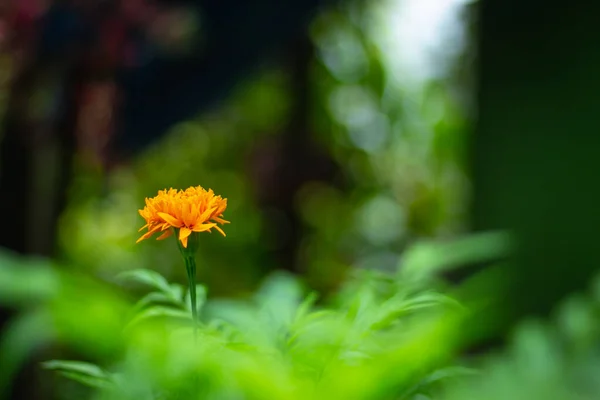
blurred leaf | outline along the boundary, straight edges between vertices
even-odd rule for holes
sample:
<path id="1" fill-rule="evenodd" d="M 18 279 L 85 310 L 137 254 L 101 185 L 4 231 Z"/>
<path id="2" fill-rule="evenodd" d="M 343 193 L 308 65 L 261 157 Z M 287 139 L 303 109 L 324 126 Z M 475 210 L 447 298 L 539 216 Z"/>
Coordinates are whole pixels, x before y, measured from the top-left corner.
<path id="1" fill-rule="evenodd" d="M 183 301 L 183 294 L 184 290 L 182 286 L 183 285 L 171 283 L 170 286 L 170 293 L 173 300 L 179 302 Z"/>
<path id="2" fill-rule="evenodd" d="M 283 303 L 288 306 L 295 308 L 300 303 L 302 295 L 302 289 L 298 279 L 290 274 L 279 271 L 268 276 L 264 281 L 257 292 L 256 297 L 260 305 L 270 305 L 278 303 Z"/>
<path id="3" fill-rule="evenodd" d="M 294 319 L 294 323 L 298 323 L 302 321 L 307 315 L 309 315 L 318 298 L 318 293 L 314 292 L 310 292 L 306 297 L 302 303 L 298 307 Z"/>
<path id="4" fill-rule="evenodd" d="M 152 307 L 144 310 L 137 314 L 127 325 L 125 329 L 128 330 L 134 326 L 146 321 L 150 319 L 159 318 L 163 318 L 181 320 L 191 323 L 191 315 L 186 311 L 178 309 L 168 307 L 156 306 Z"/>
<path id="5" fill-rule="evenodd" d="M 156 304 L 171 304 L 177 306 L 183 307 L 184 305 L 181 298 L 175 298 L 162 292 L 150 292 L 140 299 L 134 306 L 133 313 L 138 313 L 145 308 L 151 305 Z"/>
<path id="6" fill-rule="evenodd" d="M 60 295 L 47 304 L 52 315 L 52 325 L 55 329 L 58 339 L 71 344 L 80 351 L 84 351 L 96 358 L 101 359 L 118 356 L 122 350 L 123 344 L 122 330 L 127 320 L 127 314 L 131 309 L 131 305 L 119 289 L 95 279 L 77 274 L 67 274 L 63 280 L 61 287 Z"/>
<path id="7" fill-rule="evenodd" d="M 151 287 L 159 290 L 171 296 L 175 297 L 176 293 L 166 279 L 158 273 L 154 271 L 146 269 L 137 269 L 135 270 L 125 271 L 117 275 L 117 279 L 121 281 L 126 281 L 144 284 Z"/>
<path id="8" fill-rule="evenodd" d="M 438 382 L 445 379 L 459 377 L 468 376 L 472 376 L 480 374 L 480 371 L 476 370 L 476 369 L 459 366 L 453 366 L 437 370 L 423 380 L 423 384 L 429 384 L 433 383 Z"/>
<path id="9" fill-rule="evenodd" d="M 366 311 L 374 307 L 375 303 L 375 297 L 371 287 L 367 285 L 363 285 L 354 295 L 351 300 L 348 309 L 347 313 L 347 317 L 351 320 L 356 320 L 360 318 Z"/>
<path id="10" fill-rule="evenodd" d="M 511 236 L 505 232 L 485 232 L 471 235 L 467 237 L 445 243 L 423 242 L 418 243 L 406 250 L 399 271 L 401 276 L 426 275 L 456 268 L 473 263 L 497 260 L 510 254 L 513 244 Z"/>
<path id="11" fill-rule="evenodd" d="M 79 361 L 57 360 L 53 360 L 42 363 L 42 366 L 47 369 L 56 371 L 66 377 L 90 387 L 101 389 L 105 389 L 114 387 L 114 383 L 111 375 L 103 370 L 98 366 L 94 364 Z"/>
<path id="12" fill-rule="evenodd" d="M 233 325 L 244 331 L 253 327 L 259 322 L 256 316 L 256 309 L 246 302 L 229 299 L 215 299 L 206 305 L 206 310 L 209 318 L 219 320 L 229 325 Z"/>
<path id="13" fill-rule="evenodd" d="M 50 341 L 53 337 L 53 333 L 50 328 L 51 322 L 48 314 L 43 311 L 36 311 L 20 315 L 4 326 L 0 342 L 0 399 L 4 399 L 8 394 L 12 380 L 19 369 L 34 352 L 38 348 L 42 345 Z"/>
<path id="14" fill-rule="evenodd" d="M 455 300 L 443 294 L 433 292 L 423 293 L 411 298 L 406 298 L 402 295 L 395 296 L 383 303 L 370 328 L 376 330 L 384 328 L 388 326 L 397 320 L 402 316 L 418 310 L 444 305 L 450 305 L 460 307 L 460 304 Z"/>
<path id="15" fill-rule="evenodd" d="M 267 277 L 261 286 L 256 296 L 256 300 L 258 303 L 258 311 L 261 321 L 264 326 L 265 333 L 271 333 L 271 340 L 278 340 L 282 339 L 281 335 L 286 335 L 293 322 L 297 310 L 302 298 L 302 288 L 297 278 L 287 273 L 278 272 Z"/>
<path id="16" fill-rule="evenodd" d="M 12 305 L 19 306 L 25 304 L 34 304 L 38 302 L 49 298 L 55 295 L 58 291 L 60 279 L 59 275 L 50 263 L 44 260 L 30 259 L 9 254 L 4 252 L 0 252 L 0 303 L 8 305 Z"/>

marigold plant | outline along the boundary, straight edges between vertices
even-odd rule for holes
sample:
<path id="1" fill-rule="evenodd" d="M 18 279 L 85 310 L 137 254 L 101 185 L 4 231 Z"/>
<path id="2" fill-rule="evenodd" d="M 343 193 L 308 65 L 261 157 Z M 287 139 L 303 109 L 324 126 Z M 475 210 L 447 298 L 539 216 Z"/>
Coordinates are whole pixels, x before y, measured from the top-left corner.
<path id="1" fill-rule="evenodd" d="M 198 246 L 198 233 L 215 229 L 225 236 L 225 232 L 216 224 L 225 224 L 230 222 L 221 218 L 227 206 L 227 199 L 215 194 L 212 189 L 205 190 L 201 185 L 184 190 L 168 189 L 160 190 L 155 197 L 145 199 L 146 206 L 138 211 L 147 223 L 138 231 L 149 230 L 136 241 L 139 242 L 152 236 L 156 233 L 163 232 L 156 240 L 165 239 L 174 233 L 178 234 L 178 246 L 185 262 L 190 293 L 190 300 L 193 319 L 197 322 L 196 293 L 196 267 L 195 256 Z"/>

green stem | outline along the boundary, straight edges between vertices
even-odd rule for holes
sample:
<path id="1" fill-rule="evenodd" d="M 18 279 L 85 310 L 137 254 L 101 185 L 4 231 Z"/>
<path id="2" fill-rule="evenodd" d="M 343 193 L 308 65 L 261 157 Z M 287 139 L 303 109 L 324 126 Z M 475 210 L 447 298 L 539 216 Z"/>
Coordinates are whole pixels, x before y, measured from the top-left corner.
<path id="1" fill-rule="evenodd" d="M 190 304 L 192 312 L 192 316 L 194 344 L 197 344 L 198 334 L 198 317 L 197 304 L 196 281 L 196 264 L 195 257 L 198 247 L 198 233 L 192 233 L 189 238 L 187 245 L 189 246 L 184 248 L 179 239 L 177 242 L 178 247 L 184 259 L 187 274 L 190 297 Z M 199 389 L 197 375 L 194 379 L 194 391 L 197 393 Z M 177 235 L 180 232 L 176 231 Z"/>
<path id="2" fill-rule="evenodd" d="M 177 242 L 178 247 L 184 259 L 188 278 L 188 282 L 190 297 L 190 304 L 192 312 L 194 331 L 194 337 L 197 337 L 198 322 L 196 284 L 196 264 L 195 257 L 198 247 L 198 233 L 192 233 L 189 238 L 187 247 L 183 247 L 179 239 Z M 175 234 L 179 234 L 177 230 Z"/>
<path id="3" fill-rule="evenodd" d="M 194 344 L 197 345 L 198 335 L 198 322 L 196 284 L 196 264 L 194 255 L 189 254 L 184 256 L 187 273 L 188 277 L 188 281 L 190 297 L 190 303 L 192 311 L 193 335 Z M 197 393 L 198 391 L 198 378 L 196 375 L 193 380 L 194 392 Z"/>
<path id="4" fill-rule="evenodd" d="M 193 321 L 194 321 L 194 326 L 196 326 L 198 320 L 197 309 L 196 278 L 196 265 L 195 258 L 192 256 L 185 257 L 185 261 L 188 278 L 189 290 Z"/>

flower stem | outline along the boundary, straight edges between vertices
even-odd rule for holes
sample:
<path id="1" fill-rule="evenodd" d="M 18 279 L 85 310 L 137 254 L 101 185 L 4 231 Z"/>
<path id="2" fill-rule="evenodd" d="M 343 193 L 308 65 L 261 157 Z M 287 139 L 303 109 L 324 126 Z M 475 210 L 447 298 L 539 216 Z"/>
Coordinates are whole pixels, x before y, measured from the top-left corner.
<path id="1" fill-rule="evenodd" d="M 198 321 L 197 304 L 196 281 L 196 265 L 195 256 L 192 254 L 188 254 L 183 256 L 184 257 L 188 279 L 189 290 L 190 296 L 190 303 L 192 311 L 193 335 L 194 345 L 197 345 L 198 335 Z M 198 393 L 198 377 L 194 376 L 193 382 L 194 388 L 194 392 Z"/>
<path id="2" fill-rule="evenodd" d="M 197 339 L 198 319 L 197 304 L 196 281 L 196 264 L 195 257 L 198 247 L 198 233 L 193 233 L 188 240 L 187 247 L 183 247 L 179 239 L 177 242 L 178 248 L 184 259 L 188 278 L 188 284 L 190 297 L 190 301 L 194 330 L 194 338 Z"/>
<path id="3" fill-rule="evenodd" d="M 193 329 L 194 341 L 197 342 L 198 326 L 197 304 L 196 283 L 196 264 L 194 256 L 186 256 L 185 261 L 188 278 L 189 291 L 190 295 L 190 303 L 192 311 L 192 317 Z"/>
<path id="4" fill-rule="evenodd" d="M 193 321 L 194 321 L 194 326 L 196 326 L 198 318 L 197 311 L 197 305 L 196 282 L 196 265 L 195 258 L 192 256 L 185 257 L 185 261 L 188 278 L 189 290 Z"/>

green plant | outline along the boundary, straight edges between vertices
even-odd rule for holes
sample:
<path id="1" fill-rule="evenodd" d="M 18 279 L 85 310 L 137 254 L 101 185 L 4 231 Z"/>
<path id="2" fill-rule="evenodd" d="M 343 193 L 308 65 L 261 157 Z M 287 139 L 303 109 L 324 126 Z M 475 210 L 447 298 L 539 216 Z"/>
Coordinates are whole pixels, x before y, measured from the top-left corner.
<path id="1" fill-rule="evenodd" d="M 548 320 L 538 319 L 528 319 L 519 323 L 511 336 L 507 348 L 494 354 L 489 354 L 482 358 L 480 372 L 476 377 L 453 382 L 441 391 L 438 398 L 442 400 L 456 400 L 482 398 L 491 400 L 510 399 L 579 400 L 590 400 L 600 398 L 600 358 L 599 343 L 600 325 L 597 320 L 600 313 L 600 281 L 599 277 L 592 282 L 591 294 L 577 293 L 564 300 L 555 310 L 553 317 Z"/>
<path id="2" fill-rule="evenodd" d="M 0 279 L 1 289 L 9 286 L 7 282 L 25 278 L 30 284 L 12 288 L 12 293 L 4 292 L 0 300 L 14 300 L 22 310 L 20 317 L 6 333 L 0 348 L 13 348 L 15 340 L 23 342 L 20 356 L 7 361 L 4 351 L 0 359 L 5 377 L 40 342 L 56 341 L 76 349 L 88 362 L 53 360 L 43 363 L 44 367 L 93 388 L 92 399 L 211 399 L 215 398 L 282 399 L 415 399 L 429 394 L 446 379 L 472 373 L 470 369 L 458 367 L 455 355 L 459 348 L 463 318 L 468 311 L 445 293 L 449 288 L 439 276 L 438 272 L 474 258 L 481 259 L 501 250 L 504 245 L 503 237 L 483 236 L 475 239 L 467 238 L 452 245 L 422 244 L 410 251 L 395 273 L 358 270 L 337 294 L 329 299 L 319 299 L 317 293 L 306 291 L 298 277 L 279 272 L 268 277 L 254 295 L 246 299 L 206 299 L 207 288 L 196 285 L 198 322 L 193 325 L 190 304 L 190 290 L 168 281 L 156 272 L 142 269 L 125 272 L 116 278 L 117 284 L 143 286 L 149 289 L 137 303 L 129 300 L 125 291 L 115 286 L 43 266 L 23 268 L 23 260 L 6 257 Z M 491 248 L 485 255 L 464 251 L 461 257 L 448 257 L 458 249 L 486 244 Z"/>

